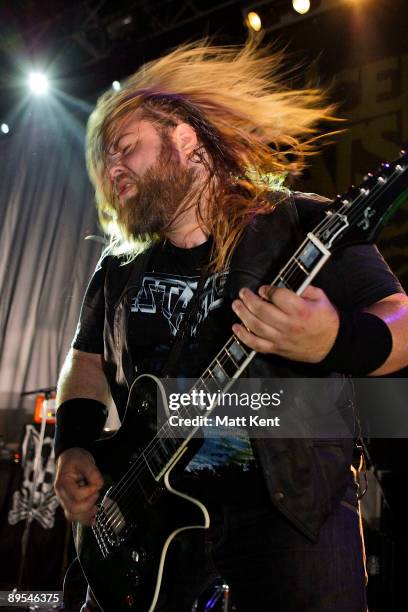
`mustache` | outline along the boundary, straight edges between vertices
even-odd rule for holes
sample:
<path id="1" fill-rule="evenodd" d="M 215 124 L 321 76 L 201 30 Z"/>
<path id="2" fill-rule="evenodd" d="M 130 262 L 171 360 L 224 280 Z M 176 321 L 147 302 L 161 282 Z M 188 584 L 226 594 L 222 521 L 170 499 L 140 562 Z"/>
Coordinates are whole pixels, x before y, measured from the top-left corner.
<path id="1" fill-rule="evenodd" d="M 138 187 L 139 179 L 133 171 L 128 172 L 124 172 L 115 177 L 112 183 L 112 191 L 115 196 L 118 197 L 123 189 L 129 185 Z"/>

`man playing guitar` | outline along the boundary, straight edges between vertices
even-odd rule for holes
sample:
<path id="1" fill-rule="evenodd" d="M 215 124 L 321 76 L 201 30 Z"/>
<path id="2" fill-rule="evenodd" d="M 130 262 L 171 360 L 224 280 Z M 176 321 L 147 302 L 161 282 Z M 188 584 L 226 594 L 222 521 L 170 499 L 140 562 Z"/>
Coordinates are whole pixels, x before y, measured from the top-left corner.
<path id="1" fill-rule="evenodd" d="M 276 73 L 281 57 L 248 44 L 242 50 L 199 43 L 186 45 L 139 69 L 119 90 L 102 95 L 88 123 L 87 156 L 90 177 L 94 185 L 101 224 L 110 241 L 86 292 L 77 332 L 59 378 L 56 447 L 58 462 L 55 488 L 67 518 L 90 529 L 98 525 L 98 506 L 105 478 L 90 448 L 102 431 L 112 397 L 122 418 L 131 384 L 142 373 L 163 376 L 173 344 L 179 343 L 177 360 L 171 359 L 170 375 L 197 378 L 229 335 L 234 334 L 234 351 L 257 351 L 248 373 L 253 376 L 327 377 L 334 373 L 359 376 L 388 374 L 408 365 L 408 298 L 374 246 L 366 245 L 348 246 L 334 256 L 300 294 L 287 284 L 270 288 L 271 276 L 298 245 L 298 237 L 311 230 L 329 203 L 322 198 L 285 190 L 276 177 L 301 171 L 307 155 L 315 152 L 314 132 L 319 121 L 329 119 L 333 111 L 319 89 L 288 90 Z M 362 612 L 366 609 L 365 577 L 356 488 L 350 468 L 353 446 L 351 440 L 253 440 L 244 432 L 239 437 L 207 438 L 180 470 L 176 488 L 201 501 L 208 511 L 209 528 L 181 533 L 171 542 L 154 603 L 139 607 L 133 596 L 127 596 L 128 609 L 188 612 L 201 592 L 219 575 L 229 584 L 237 611 Z M 82 611 L 119 609 L 107 603 L 87 574 L 91 587 Z M 181 332 L 188 305 L 197 296 Z M 132 579 L 137 591 L 140 576 L 135 572 Z M 172 507 L 169 503 L 167 520 L 171 521 Z M 114 581 L 107 574 L 100 582 Z"/>

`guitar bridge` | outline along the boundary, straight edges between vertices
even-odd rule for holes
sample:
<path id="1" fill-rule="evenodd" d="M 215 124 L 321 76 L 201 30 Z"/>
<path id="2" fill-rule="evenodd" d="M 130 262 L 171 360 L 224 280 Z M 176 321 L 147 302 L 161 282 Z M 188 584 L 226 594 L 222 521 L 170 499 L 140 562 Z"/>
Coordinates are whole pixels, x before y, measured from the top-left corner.
<path id="1" fill-rule="evenodd" d="M 92 529 L 102 554 L 105 558 L 111 553 L 113 549 L 122 545 L 125 540 L 128 530 L 126 521 L 116 501 L 106 494 L 99 506 L 96 516 L 95 523 Z"/>

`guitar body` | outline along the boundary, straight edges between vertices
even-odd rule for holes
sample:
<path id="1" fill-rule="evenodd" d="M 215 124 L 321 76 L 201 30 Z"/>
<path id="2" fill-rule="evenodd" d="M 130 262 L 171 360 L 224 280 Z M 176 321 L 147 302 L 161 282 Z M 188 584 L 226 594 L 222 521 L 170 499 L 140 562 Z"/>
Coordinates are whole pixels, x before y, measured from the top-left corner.
<path id="1" fill-rule="evenodd" d="M 146 612 L 154 610 L 157 600 L 167 553 L 175 536 L 182 531 L 192 529 L 203 529 L 209 526 L 209 515 L 204 505 L 199 501 L 172 488 L 170 479 L 187 464 L 196 451 L 188 448 L 174 465 L 158 480 L 146 463 L 140 449 L 146 447 L 146 433 L 154 428 L 151 416 L 156 416 L 152 406 L 159 380 L 149 376 L 140 376 L 132 387 L 124 420 L 118 432 L 110 438 L 96 442 L 93 452 L 97 465 L 104 477 L 105 485 L 100 499 L 96 526 L 87 527 L 80 523 L 73 524 L 74 540 L 80 564 L 96 600 L 105 612 L 119 612 L 127 610 Z M 123 479 L 123 474 L 128 474 L 127 479 Z"/>

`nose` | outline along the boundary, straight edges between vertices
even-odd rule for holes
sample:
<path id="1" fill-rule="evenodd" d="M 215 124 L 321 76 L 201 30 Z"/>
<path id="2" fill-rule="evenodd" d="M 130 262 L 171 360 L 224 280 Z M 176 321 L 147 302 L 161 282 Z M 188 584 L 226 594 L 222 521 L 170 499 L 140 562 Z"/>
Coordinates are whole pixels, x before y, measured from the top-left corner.
<path id="1" fill-rule="evenodd" d="M 113 181 L 120 175 L 125 173 L 125 168 L 119 159 L 116 161 L 111 163 L 108 169 L 109 176 L 111 180 L 112 181 Z"/>

